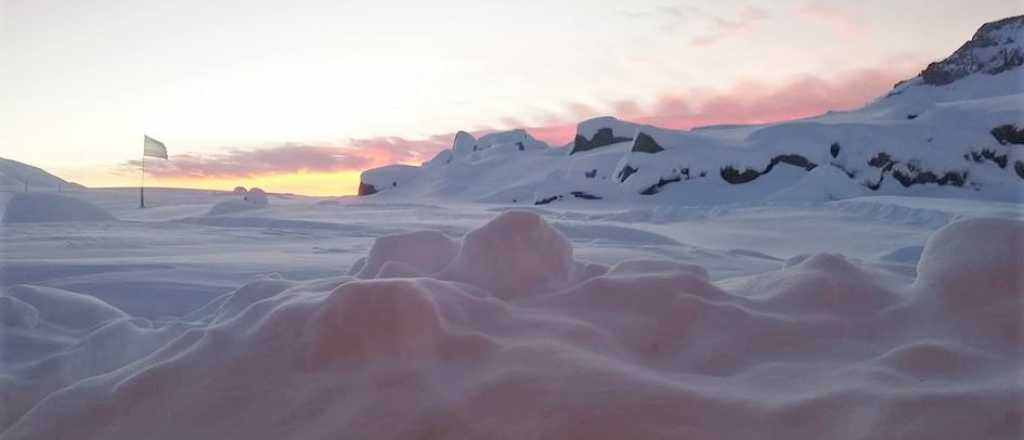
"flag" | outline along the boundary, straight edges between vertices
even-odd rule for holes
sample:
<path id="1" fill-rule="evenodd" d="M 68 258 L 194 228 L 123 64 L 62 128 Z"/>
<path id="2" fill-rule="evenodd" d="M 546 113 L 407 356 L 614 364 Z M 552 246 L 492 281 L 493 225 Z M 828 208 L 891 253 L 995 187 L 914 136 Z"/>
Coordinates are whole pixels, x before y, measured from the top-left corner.
<path id="1" fill-rule="evenodd" d="M 144 156 L 156 157 L 166 159 L 168 159 L 167 150 L 163 143 L 148 136 L 144 135 Z"/>

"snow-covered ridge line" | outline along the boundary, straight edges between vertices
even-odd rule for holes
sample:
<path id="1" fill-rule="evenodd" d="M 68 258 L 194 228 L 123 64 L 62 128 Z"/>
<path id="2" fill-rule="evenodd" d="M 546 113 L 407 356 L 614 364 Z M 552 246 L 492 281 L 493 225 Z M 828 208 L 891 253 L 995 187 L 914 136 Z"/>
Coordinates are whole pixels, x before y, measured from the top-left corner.
<path id="1" fill-rule="evenodd" d="M 729 202 L 770 198 L 828 200 L 869 194 L 922 195 L 1019 200 L 1024 187 L 1024 71 L 1020 68 L 1024 35 L 1024 15 L 983 25 L 971 40 L 950 57 L 925 69 L 919 77 L 897 84 L 891 93 L 856 111 L 830 113 L 812 118 L 769 125 L 719 126 L 690 130 L 667 129 L 604 117 L 582 121 L 570 148 L 550 148 L 521 130 L 489 135 L 477 140 L 467 133 L 459 132 L 452 147 L 420 167 L 390 166 L 364 172 L 360 195 L 388 192 L 388 197 L 443 196 L 471 201 L 542 204 L 567 199 L 633 199 L 649 197 L 654 202 Z M 940 68 L 952 73 L 951 82 L 941 84 L 933 79 Z"/>
<path id="2" fill-rule="evenodd" d="M 17 161 L 0 157 L 0 190 L 7 191 L 20 191 L 38 189 L 50 190 L 79 189 L 85 188 L 77 183 L 69 182 L 40 168 Z"/>

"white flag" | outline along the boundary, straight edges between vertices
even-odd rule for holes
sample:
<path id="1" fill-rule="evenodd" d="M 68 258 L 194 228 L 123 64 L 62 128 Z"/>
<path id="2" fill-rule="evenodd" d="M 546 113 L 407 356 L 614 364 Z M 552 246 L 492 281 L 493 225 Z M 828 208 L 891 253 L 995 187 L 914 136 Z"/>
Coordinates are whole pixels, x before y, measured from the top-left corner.
<path id="1" fill-rule="evenodd" d="M 166 159 L 168 159 L 167 150 L 163 143 L 148 136 L 144 135 L 144 156 L 156 157 Z"/>

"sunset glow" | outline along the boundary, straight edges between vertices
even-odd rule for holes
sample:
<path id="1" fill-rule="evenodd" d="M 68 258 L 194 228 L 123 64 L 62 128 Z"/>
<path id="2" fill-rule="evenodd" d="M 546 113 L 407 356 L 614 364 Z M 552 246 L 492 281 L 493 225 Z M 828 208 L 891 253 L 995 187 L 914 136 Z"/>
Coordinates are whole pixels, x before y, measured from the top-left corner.
<path id="1" fill-rule="evenodd" d="M 227 176 L 190 166 L 187 175 L 152 174 L 153 183 L 207 187 L 264 182 L 272 191 L 331 194 L 353 191 L 352 176 L 364 169 L 386 163 L 419 163 L 445 147 L 457 130 L 481 132 L 522 127 L 555 146 L 571 141 L 575 124 L 585 118 L 608 115 L 677 129 L 712 124 L 769 122 L 858 107 L 891 88 L 894 82 L 915 75 L 926 63 L 956 48 L 975 23 L 1016 12 L 1013 2 L 990 0 L 974 2 L 842 2 L 823 0 L 788 0 L 765 7 L 731 1 L 717 3 L 641 1 L 627 5 L 602 0 L 512 4 L 451 0 L 429 5 L 305 0 L 285 6 L 271 1 L 173 2 L 69 2 L 40 0 L 3 2 L 0 23 L 0 156 L 35 164 L 90 186 L 133 185 L 139 176 L 125 171 L 138 156 L 143 133 L 165 142 L 173 164 L 189 156 L 193 166 L 241 149 L 248 152 L 298 145 L 345 151 L 346 160 L 323 170 L 316 155 L 305 154 L 272 169 Z"/>

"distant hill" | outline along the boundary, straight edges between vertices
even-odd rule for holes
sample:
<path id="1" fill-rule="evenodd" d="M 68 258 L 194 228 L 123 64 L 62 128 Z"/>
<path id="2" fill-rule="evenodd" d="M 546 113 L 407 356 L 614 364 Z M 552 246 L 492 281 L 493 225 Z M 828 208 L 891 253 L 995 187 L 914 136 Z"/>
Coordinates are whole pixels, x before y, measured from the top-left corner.
<path id="1" fill-rule="evenodd" d="M 60 178 L 40 168 L 9 159 L 0 158 L 0 191 L 20 191 L 24 189 L 27 181 L 29 190 L 57 190 L 61 188 L 66 189 L 83 189 L 83 186 Z"/>

